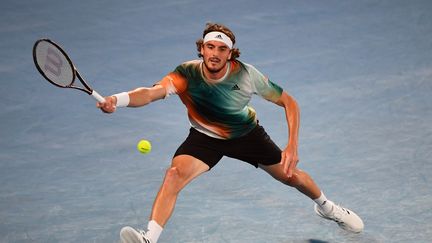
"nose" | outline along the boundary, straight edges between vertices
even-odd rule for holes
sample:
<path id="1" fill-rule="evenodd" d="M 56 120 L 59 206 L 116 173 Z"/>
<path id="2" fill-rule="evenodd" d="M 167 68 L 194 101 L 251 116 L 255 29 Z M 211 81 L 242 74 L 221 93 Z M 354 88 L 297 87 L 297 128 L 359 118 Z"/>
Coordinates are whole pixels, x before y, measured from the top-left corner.
<path id="1" fill-rule="evenodd" d="M 219 53 L 220 52 L 216 49 L 218 48 L 215 48 L 211 50 L 211 56 L 213 57 L 217 57 Z"/>

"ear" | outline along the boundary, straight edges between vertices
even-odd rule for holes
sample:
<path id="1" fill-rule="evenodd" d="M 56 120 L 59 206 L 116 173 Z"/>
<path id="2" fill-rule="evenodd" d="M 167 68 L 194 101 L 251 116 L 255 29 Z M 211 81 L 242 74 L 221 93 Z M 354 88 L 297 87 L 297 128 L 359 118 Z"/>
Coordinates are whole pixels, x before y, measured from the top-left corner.
<path id="1" fill-rule="evenodd" d="M 202 43 L 200 49 L 200 53 L 203 57 L 204 55 L 203 54 L 204 50 L 202 49 L 204 49 L 204 45 Z"/>
<path id="2" fill-rule="evenodd" d="M 229 55 L 228 60 L 231 60 L 232 54 L 232 50 L 231 48 Z"/>

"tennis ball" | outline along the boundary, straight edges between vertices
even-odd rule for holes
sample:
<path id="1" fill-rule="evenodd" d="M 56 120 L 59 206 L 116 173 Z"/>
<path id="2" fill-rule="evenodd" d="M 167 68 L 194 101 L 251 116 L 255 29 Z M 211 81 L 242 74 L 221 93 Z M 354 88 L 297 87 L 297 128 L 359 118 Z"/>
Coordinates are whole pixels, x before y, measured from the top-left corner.
<path id="1" fill-rule="evenodd" d="M 144 154 L 146 154 L 150 152 L 151 151 L 151 147 L 152 147 L 150 142 L 147 140 L 140 140 L 137 145 L 137 147 L 138 151 Z"/>

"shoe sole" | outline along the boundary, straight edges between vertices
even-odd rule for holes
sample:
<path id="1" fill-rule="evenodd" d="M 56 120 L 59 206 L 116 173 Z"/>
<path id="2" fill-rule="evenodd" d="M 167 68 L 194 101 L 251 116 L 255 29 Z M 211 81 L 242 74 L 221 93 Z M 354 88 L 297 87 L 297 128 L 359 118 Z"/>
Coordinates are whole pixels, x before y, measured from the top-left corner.
<path id="1" fill-rule="evenodd" d="M 125 227 L 123 227 L 120 232 L 120 238 L 122 243 L 150 243 L 150 242 L 142 238 L 142 235 L 137 232 L 134 228 L 127 226 Z"/>

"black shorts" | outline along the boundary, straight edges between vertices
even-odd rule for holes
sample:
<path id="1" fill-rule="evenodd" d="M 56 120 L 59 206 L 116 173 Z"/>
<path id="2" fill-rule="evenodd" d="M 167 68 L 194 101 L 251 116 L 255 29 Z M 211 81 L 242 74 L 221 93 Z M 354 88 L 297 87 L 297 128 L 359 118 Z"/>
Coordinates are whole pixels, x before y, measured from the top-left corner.
<path id="1" fill-rule="evenodd" d="M 234 158 L 248 163 L 256 167 L 260 164 L 265 165 L 271 165 L 279 163 L 281 159 L 281 150 L 271 139 L 262 126 L 258 125 L 246 135 L 241 137 L 227 140 L 219 139 L 208 136 L 200 132 L 193 128 L 190 129 L 190 133 L 186 139 L 177 150 L 174 156 L 182 155 L 186 154 L 194 157 L 202 161 L 208 165 L 210 169 L 216 165 L 220 161 L 223 156 Z"/>

